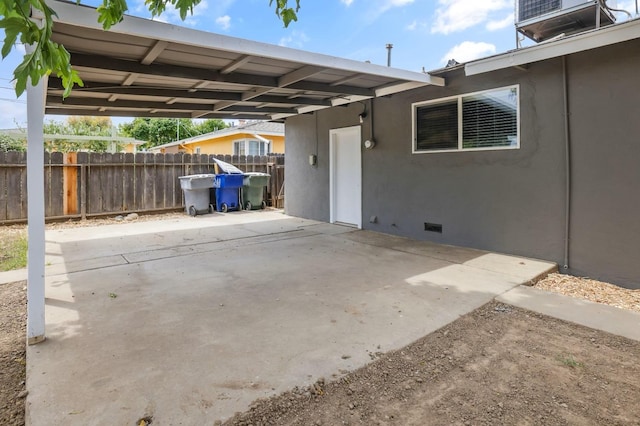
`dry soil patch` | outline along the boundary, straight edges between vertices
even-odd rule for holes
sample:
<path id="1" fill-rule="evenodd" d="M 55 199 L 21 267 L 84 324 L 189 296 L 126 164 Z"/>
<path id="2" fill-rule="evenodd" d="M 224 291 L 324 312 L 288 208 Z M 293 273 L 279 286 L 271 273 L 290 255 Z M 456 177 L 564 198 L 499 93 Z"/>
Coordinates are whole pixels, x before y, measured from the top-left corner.
<path id="1" fill-rule="evenodd" d="M 550 424 L 640 424 L 640 343 L 501 304 L 491 303 L 463 317 L 446 327 L 396 352 L 370 354 L 372 363 L 356 371 L 329 378 L 307 388 L 297 388 L 269 399 L 256 401 L 247 413 L 240 413 L 225 423 L 231 425 L 281 424 L 285 425 L 386 424 L 392 425 L 455 424 Z M 0 425 L 24 425 L 26 300 L 24 282 L 0 285 Z M 640 312 L 640 290 L 626 290 L 606 283 L 555 274 L 535 286 L 544 289 Z M 47 229 L 114 224 L 120 222 L 110 218 L 47 224 Z M 137 221 L 177 218 L 185 213 L 169 213 L 162 215 L 143 215 Z M 24 224 L 0 228 L 0 237 L 24 229 Z"/>
<path id="2" fill-rule="evenodd" d="M 26 282 L 18 282 L 10 284 L 0 284 L 0 425 L 24 425 L 25 392 L 25 384 L 26 349 L 25 345 L 26 327 L 26 293 L 25 288 Z"/>
<path id="3" fill-rule="evenodd" d="M 247 413 L 240 413 L 223 424 L 228 425 L 447 425 L 484 425 L 507 424 L 532 425 L 604 424 L 611 425 L 636 425 L 640 423 L 640 343 L 502 304 L 493 302 L 400 350 L 384 354 L 374 354 L 378 359 L 364 367 L 334 380 L 322 380 L 308 388 L 297 388 L 269 399 L 256 401 Z"/>

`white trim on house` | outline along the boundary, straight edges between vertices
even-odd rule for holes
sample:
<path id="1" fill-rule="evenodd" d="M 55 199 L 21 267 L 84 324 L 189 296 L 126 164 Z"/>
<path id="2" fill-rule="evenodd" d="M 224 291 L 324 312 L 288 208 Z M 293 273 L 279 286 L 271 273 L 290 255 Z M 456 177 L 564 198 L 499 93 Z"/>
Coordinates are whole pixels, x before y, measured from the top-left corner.
<path id="1" fill-rule="evenodd" d="M 252 136 L 259 140 L 263 142 L 270 143 L 271 143 L 271 141 L 259 135 L 260 134 L 253 133 Z"/>
<path id="2" fill-rule="evenodd" d="M 348 127 L 330 129 L 329 134 L 329 190 L 330 194 L 329 199 L 330 223 L 337 223 L 355 227 L 362 229 L 362 166 L 362 151 L 360 147 L 362 136 L 362 131 L 361 126 L 352 126 Z M 355 222 L 342 222 L 337 212 L 338 207 L 338 202 L 337 177 L 340 171 L 338 163 L 338 138 L 347 136 L 352 132 L 357 133 L 357 138 L 346 143 L 357 143 L 356 157 L 355 161 L 350 161 L 349 168 L 353 174 L 352 178 L 346 180 L 342 185 L 352 185 L 351 187 L 354 191 L 355 209 L 353 213 L 355 217 Z"/>
<path id="3" fill-rule="evenodd" d="M 637 18 L 626 22 L 582 33 L 553 41 L 545 42 L 529 47 L 470 62 L 465 65 L 465 74 L 469 76 L 485 73 L 501 69 L 526 65 L 530 63 L 563 56 L 635 39 L 640 38 L 640 19 Z"/>
<path id="4" fill-rule="evenodd" d="M 452 96 L 413 103 L 411 104 L 412 122 L 412 154 L 433 154 L 457 152 L 487 151 L 502 150 L 511 150 L 520 149 L 520 88 L 518 84 L 506 86 L 486 90 L 460 94 Z M 490 93 L 502 90 L 509 90 L 516 89 L 517 98 L 516 103 L 516 141 L 515 145 L 494 146 L 470 148 L 464 148 L 463 143 L 463 98 Z M 457 117 L 458 145 L 456 149 L 443 149 L 417 150 L 417 109 L 422 106 L 442 104 L 454 100 L 457 102 Z"/>
<path id="5" fill-rule="evenodd" d="M 269 155 L 272 151 L 272 144 L 270 140 L 263 138 L 256 139 L 248 138 L 240 138 L 232 141 L 232 147 L 233 155 Z M 257 154 L 250 154 L 250 142 L 254 142 L 258 143 L 258 147 L 264 146 L 265 150 L 264 154 L 259 153 Z M 236 151 L 236 146 L 240 147 L 240 144 L 243 144 L 243 153 L 241 153 L 239 147 Z M 257 150 L 260 151 L 260 149 Z"/>

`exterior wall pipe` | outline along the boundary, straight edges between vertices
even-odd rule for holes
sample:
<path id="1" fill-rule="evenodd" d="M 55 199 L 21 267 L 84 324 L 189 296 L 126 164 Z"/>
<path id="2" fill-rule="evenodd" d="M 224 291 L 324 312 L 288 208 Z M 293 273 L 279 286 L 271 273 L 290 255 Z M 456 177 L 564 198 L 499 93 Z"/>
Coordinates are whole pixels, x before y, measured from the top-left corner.
<path id="1" fill-rule="evenodd" d="M 567 272 L 569 268 L 570 244 L 571 209 L 571 145 L 570 122 L 569 94 L 568 91 L 568 73 L 566 60 L 566 56 L 562 56 L 563 93 L 564 133 L 565 141 L 565 217 L 564 253 L 563 271 Z"/>
<path id="2" fill-rule="evenodd" d="M 375 142 L 374 129 L 374 104 L 375 98 L 370 99 L 370 125 L 371 127 L 370 132 L 370 136 L 371 140 Z"/>

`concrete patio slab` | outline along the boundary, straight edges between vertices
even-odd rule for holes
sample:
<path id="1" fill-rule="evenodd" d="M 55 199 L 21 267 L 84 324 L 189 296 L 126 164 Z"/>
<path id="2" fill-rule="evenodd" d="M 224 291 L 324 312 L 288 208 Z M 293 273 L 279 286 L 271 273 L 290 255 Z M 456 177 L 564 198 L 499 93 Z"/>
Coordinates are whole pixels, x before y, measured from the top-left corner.
<path id="1" fill-rule="evenodd" d="M 579 299 L 526 286 L 519 286 L 497 297 L 496 300 L 556 318 L 628 338 L 640 341 L 640 314 L 636 312 L 585 300 Z"/>
<path id="2" fill-rule="evenodd" d="M 24 269 L 20 269 L 0 272 L 0 284 L 4 284 L 9 283 L 26 280 L 27 278 L 27 270 L 25 267 Z"/>
<path id="3" fill-rule="evenodd" d="M 155 425 L 210 424 L 247 408 L 251 401 L 297 386 L 307 385 L 322 377 L 330 379 L 368 363 L 373 353 L 399 348 L 439 328 L 539 274 L 554 269 L 554 264 L 507 256 L 496 259 L 491 253 L 435 245 L 289 217 L 273 211 L 208 215 L 160 222 L 149 222 L 47 231 L 47 251 L 51 264 L 47 269 L 46 309 L 47 341 L 28 348 L 27 381 L 27 423 L 33 425 L 133 424 L 143 416 L 153 416 Z"/>

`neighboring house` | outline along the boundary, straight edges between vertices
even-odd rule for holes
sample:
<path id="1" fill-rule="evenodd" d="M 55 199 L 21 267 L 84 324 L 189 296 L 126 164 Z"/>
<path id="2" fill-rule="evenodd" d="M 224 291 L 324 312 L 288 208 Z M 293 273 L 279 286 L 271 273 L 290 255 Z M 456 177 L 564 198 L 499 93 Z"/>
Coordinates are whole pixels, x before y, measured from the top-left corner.
<path id="1" fill-rule="evenodd" d="M 154 147 L 149 150 L 156 153 L 174 153 L 183 152 L 191 154 L 253 155 L 266 155 L 272 153 L 285 153 L 285 139 L 284 124 L 276 122 L 258 121 L 223 129 L 194 137 Z"/>
<path id="2" fill-rule="evenodd" d="M 141 145 L 145 144 L 146 142 L 137 140 L 129 141 L 128 140 L 121 143 L 121 152 L 128 153 L 137 153 L 139 150 Z"/>
<path id="3" fill-rule="evenodd" d="M 563 272 L 607 280 L 631 288 L 640 288 L 640 89 L 640 23 L 639 19 L 432 72 L 446 79 L 445 87 L 428 86 L 365 102 L 367 115 L 360 125 L 361 103 L 286 118 L 287 156 L 285 209 L 288 214 L 322 221 L 344 223 L 371 230 L 440 243 L 465 246 L 555 261 Z"/>

